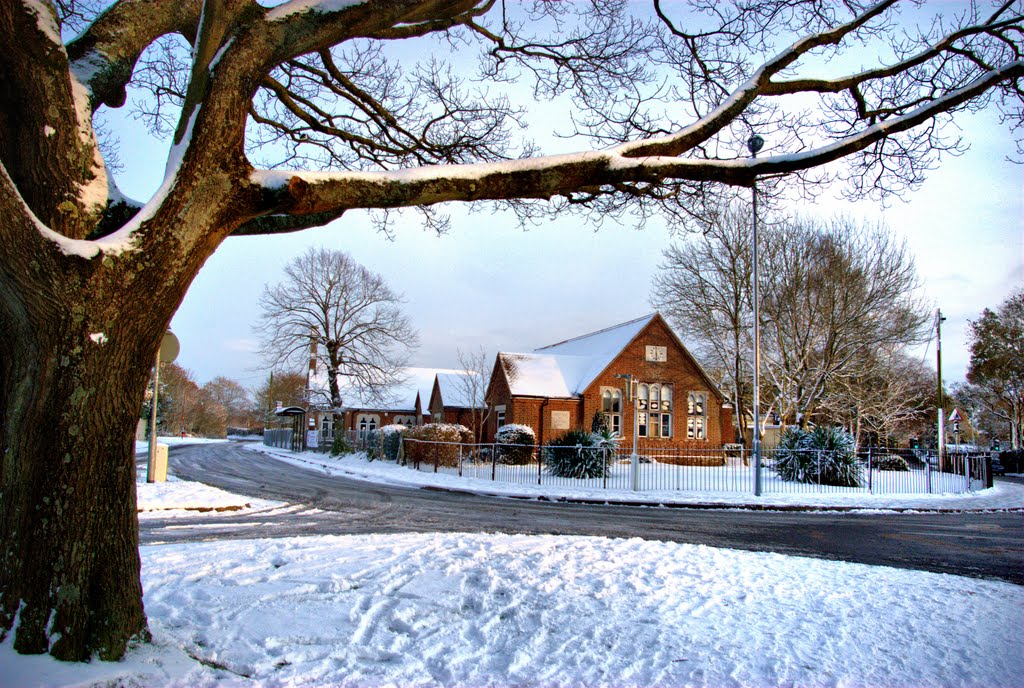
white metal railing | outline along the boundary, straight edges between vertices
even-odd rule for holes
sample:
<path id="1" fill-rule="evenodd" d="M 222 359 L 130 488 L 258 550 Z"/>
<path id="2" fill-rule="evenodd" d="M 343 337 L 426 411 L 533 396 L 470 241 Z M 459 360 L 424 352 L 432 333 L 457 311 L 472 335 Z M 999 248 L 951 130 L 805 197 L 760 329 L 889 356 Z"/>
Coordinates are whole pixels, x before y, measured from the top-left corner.
<path id="1" fill-rule="evenodd" d="M 588 490 L 599 489 L 649 492 L 672 491 L 755 494 L 755 473 L 750 451 L 742 448 L 671 447 L 639 446 L 636 461 L 627 447 L 566 447 L 595 468 L 582 477 L 570 477 L 552 470 L 551 448 L 541 446 L 437 442 L 404 438 L 400 460 L 413 469 L 519 485 L 550 486 Z M 799 458 L 803 469 L 795 475 L 779 470 L 783 455 L 777 448 L 763 451 L 761 494 L 830 493 L 913 494 L 970 492 L 991 484 L 986 454 L 949 456 L 941 469 L 931 459 L 906 450 L 872 450 L 860 453 L 845 469 L 828 471 L 827 452 L 808 450 Z M 907 470 L 893 470 L 894 461 L 883 457 L 903 455 Z"/>

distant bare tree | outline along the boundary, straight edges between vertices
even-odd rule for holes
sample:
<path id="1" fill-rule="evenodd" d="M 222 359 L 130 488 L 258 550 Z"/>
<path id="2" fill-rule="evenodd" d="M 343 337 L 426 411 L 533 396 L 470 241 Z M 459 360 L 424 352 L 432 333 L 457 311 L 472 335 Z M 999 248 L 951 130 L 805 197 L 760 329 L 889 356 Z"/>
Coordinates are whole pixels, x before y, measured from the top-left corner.
<path id="1" fill-rule="evenodd" d="M 464 374 L 453 378 L 453 382 L 459 390 L 462 400 L 468 404 L 470 409 L 470 429 L 477 443 L 481 443 L 489 414 L 489 406 L 486 402 L 486 396 L 489 379 L 488 357 L 482 347 L 474 351 L 457 350 L 457 356 L 459 364 Z"/>
<path id="2" fill-rule="evenodd" d="M 904 442 L 920 427 L 934 407 L 935 386 L 934 371 L 919 360 L 905 355 L 903 347 L 869 351 L 835 377 L 821 403 L 822 414 L 831 422 L 842 424 L 850 430 L 859 446 L 863 445 L 865 433 L 874 433 L 880 440 L 891 439 Z"/>
<path id="3" fill-rule="evenodd" d="M 790 422 L 806 422 L 831 395 L 853 394 L 852 382 L 861 371 L 858 365 L 878 351 L 896 351 L 919 340 L 927 314 L 916 293 L 918 285 L 914 263 L 905 245 L 881 227 L 860 226 L 843 217 L 826 223 L 802 219 L 786 219 L 766 213 L 763 222 L 761 287 L 763 412 L 775 411 Z M 692 342 L 696 353 L 709 369 L 721 371 L 737 405 L 738 426 L 745 426 L 752 378 L 750 205 L 740 202 L 709 213 L 703 231 L 667 248 L 652 290 L 652 302 L 667 314 L 675 328 Z"/>
<path id="4" fill-rule="evenodd" d="M 278 402 L 283 406 L 300 406 L 305 402 L 307 377 L 305 372 L 283 372 L 277 371 L 270 374 L 265 382 L 254 388 L 252 392 L 257 404 L 259 422 L 266 424 L 279 420 L 273 415 Z"/>
<path id="5" fill-rule="evenodd" d="M 265 287 L 259 299 L 262 311 L 256 330 L 262 335 L 261 355 L 274 367 L 300 369 L 313 358 L 322 365 L 326 376 L 322 388 L 312 385 L 310 402 L 337 414 L 344 406 L 343 389 L 365 401 L 384 401 L 394 386 L 403 380 L 409 352 L 418 345 L 418 336 L 402 310 L 403 299 L 388 286 L 382 277 L 355 262 L 345 251 L 312 248 L 285 266 L 285 279 L 277 285 Z"/>
<path id="6" fill-rule="evenodd" d="M 253 406 L 251 397 L 247 389 L 235 380 L 222 376 L 217 376 L 202 386 L 203 393 L 214 402 L 221 405 L 225 409 L 227 427 L 241 427 L 245 426 Z"/>
<path id="7" fill-rule="evenodd" d="M 775 408 L 786 420 L 804 425 L 813 418 L 838 381 L 851 374 L 870 352 L 895 349 L 921 341 L 928 314 L 918 295 L 919 285 L 915 265 L 905 242 L 896 240 L 890 231 L 880 226 L 859 225 L 843 217 L 826 223 L 800 218 L 766 230 L 765 245 L 762 313 L 765 323 L 763 330 L 763 374 L 769 384 Z"/>
<path id="8" fill-rule="evenodd" d="M 751 274 L 751 213 L 749 204 L 735 202 L 707 211 L 701 234 L 692 234 L 663 250 L 663 261 L 653 279 L 651 302 L 693 347 L 695 353 L 709 370 L 721 371 L 725 388 L 731 392 L 736 411 L 736 441 L 742 441 L 751 386 Z"/>

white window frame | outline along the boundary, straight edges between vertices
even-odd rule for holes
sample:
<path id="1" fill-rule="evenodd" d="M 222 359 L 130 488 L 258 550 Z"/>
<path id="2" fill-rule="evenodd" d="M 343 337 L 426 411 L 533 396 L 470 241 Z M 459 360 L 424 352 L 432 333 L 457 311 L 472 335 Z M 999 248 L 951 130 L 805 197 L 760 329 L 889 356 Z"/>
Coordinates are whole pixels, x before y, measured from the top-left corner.
<path id="1" fill-rule="evenodd" d="M 621 435 L 622 425 L 623 393 L 621 389 L 617 387 L 601 387 L 601 411 L 604 417 L 606 425 L 613 434 L 617 435 Z"/>
<path id="2" fill-rule="evenodd" d="M 707 394 L 702 392 L 690 392 L 687 397 L 687 436 L 687 440 L 704 441 L 708 440 L 707 425 Z"/>
<path id="3" fill-rule="evenodd" d="M 668 439 L 672 437 L 673 422 L 672 418 L 673 386 L 669 383 L 641 383 L 638 388 L 638 399 L 637 404 L 638 414 L 637 429 L 638 437 L 657 439 Z M 640 422 L 640 414 L 644 415 L 644 422 Z"/>
<path id="4" fill-rule="evenodd" d="M 361 439 L 365 438 L 366 434 L 370 431 L 376 430 L 380 424 L 380 417 L 376 414 L 359 414 L 357 417 L 356 425 L 358 436 Z"/>

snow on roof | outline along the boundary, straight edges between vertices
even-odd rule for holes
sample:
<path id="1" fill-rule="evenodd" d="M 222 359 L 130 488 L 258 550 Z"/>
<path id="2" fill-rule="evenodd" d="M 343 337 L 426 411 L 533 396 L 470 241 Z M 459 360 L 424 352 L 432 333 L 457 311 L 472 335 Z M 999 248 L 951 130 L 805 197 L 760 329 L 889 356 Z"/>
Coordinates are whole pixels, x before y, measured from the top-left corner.
<path id="1" fill-rule="evenodd" d="M 534 396 L 554 398 L 570 398 L 574 395 L 564 375 L 559 357 L 534 354 L 508 353 L 500 353 L 499 357 L 505 370 L 511 393 L 518 396 Z"/>
<path id="2" fill-rule="evenodd" d="M 656 314 L 652 314 L 591 333 L 540 348 L 531 354 L 511 353 L 502 354 L 511 392 L 516 395 L 558 398 L 571 398 L 582 393 L 626 346 L 653 320 Z"/>
<path id="3" fill-rule="evenodd" d="M 413 412 L 416 408 L 416 399 L 419 394 L 423 411 L 427 411 L 426 407 L 429 403 L 435 377 L 439 373 L 451 373 L 460 372 L 447 369 L 409 367 L 404 369 L 404 379 L 385 394 L 384 399 L 375 399 L 363 395 L 357 385 L 347 382 L 341 377 L 340 392 L 345 409 L 363 409 L 394 412 L 401 411 Z M 317 373 L 311 380 L 310 386 L 314 389 L 327 390 L 326 376 L 319 367 Z"/>
<path id="4" fill-rule="evenodd" d="M 616 325 L 588 334 L 536 349 L 535 351 L 548 354 L 582 356 L 596 356 L 607 355 L 609 360 L 623 350 L 627 344 L 635 338 L 643 328 L 647 326 L 654 318 L 657 313 L 652 313 L 640 318 Z"/>
<path id="5" fill-rule="evenodd" d="M 447 407 L 466 408 L 472 408 L 476 405 L 475 400 L 471 398 L 472 386 L 466 384 L 465 377 L 470 376 L 481 377 L 477 371 L 438 372 L 437 381 L 443 405 Z M 482 394 L 485 383 L 482 379 L 474 385 Z M 424 400 L 424 404 L 429 404 L 430 400 L 429 395 Z"/>

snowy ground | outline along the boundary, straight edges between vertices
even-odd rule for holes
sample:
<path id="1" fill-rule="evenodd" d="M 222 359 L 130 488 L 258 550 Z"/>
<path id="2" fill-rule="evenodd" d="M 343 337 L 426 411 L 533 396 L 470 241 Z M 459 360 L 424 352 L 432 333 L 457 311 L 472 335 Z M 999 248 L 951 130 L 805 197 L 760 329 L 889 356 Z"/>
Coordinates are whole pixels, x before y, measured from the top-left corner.
<path id="1" fill-rule="evenodd" d="M 1024 627 L 1024 586 L 964 577 L 683 544 L 587 537 L 454 534 L 398 534 L 211 542 L 141 547 L 145 604 L 154 643 L 132 649 L 123 662 L 76 665 L 14 654 L 10 638 L 0 646 L 0 686 L 562 686 L 972 686 L 991 688 L 1021 686 L 1024 666 L 1019 630 Z M 368 464 L 346 458 L 331 469 L 354 473 Z M 205 492 L 190 482 L 173 481 L 201 501 Z M 374 461 L 373 472 L 388 466 Z"/>
<path id="2" fill-rule="evenodd" d="M 534 486 L 505 483 L 433 472 L 431 466 L 418 471 L 386 461 L 367 461 L 363 453 L 334 458 L 319 452 L 295 453 L 251 443 L 246 449 L 262 452 L 279 460 L 331 474 L 388 484 L 418 486 L 427 485 L 484 494 L 531 498 L 564 499 L 684 505 L 714 505 L 744 507 L 815 508 L 840 507 L 870 510 L 995 510 L 1024 508 L 1024 485 L 997 480 L 994 488 L 963 494 L 942 494 L 874 495 L 863 493 L 807 493 L 765 494 L 757 498 L 747 491 L 734 493 L 687 491 L 655 491 L 633 492 L 619 490 L 585 489 L 550 486 Z"/>
<path id="3" fill-rule="evenodd" d="M 0 649 L 0 684 L 23 686 L 125 685 L 130 686 L 848 686 L 1020 686 L 1024 670 L 1019 633 L 1024 624 L 1024 588 L 1005 583 L 894 569 L 670 543 L 580 537 L 410 534 L 257 540 L 142 547 L 143 585 L 154 644 L 131 651 L 124 662 L 69 666 L 44 657 L 17 657 L 7 641 Z"/>
<path id="4" fill-rule="evenodd" d="M 136 489 L 139 514 L 140 518 L 178 516 L 184 516 L 191 511 L 237 511 L 252 508 L 266 508 L 279 505 L 279 503 L 236 495 L 205 484 L 178 480 L 175 476 L 169 474 L 166 482 L 146 483 L 144 473 L 140 473 L 137 477 Z M 175 445 L 210 443 L 223 443 L 227 440 L 213 440 L 197 438 L 159 437 L 158 442 L 162 444 Z M 148 450 L 148 443 L 144 441 L 136 441 L 136 455 L 145 455 Z"/>

